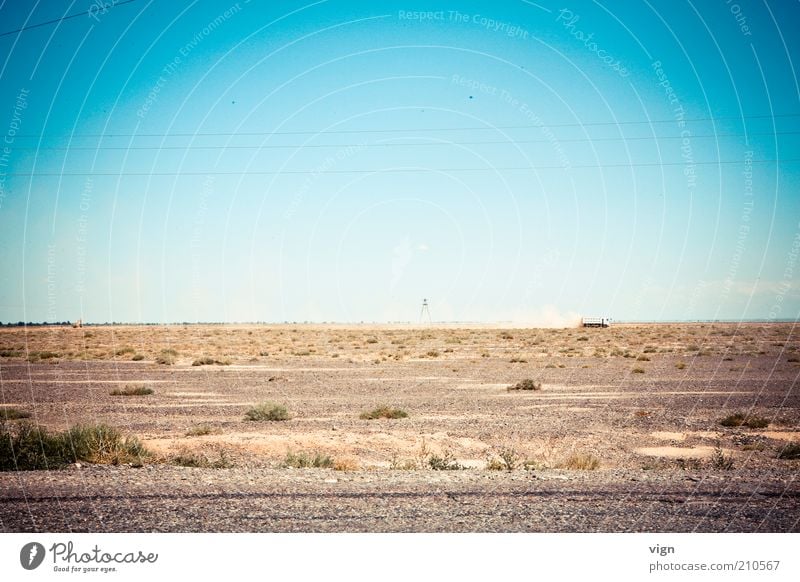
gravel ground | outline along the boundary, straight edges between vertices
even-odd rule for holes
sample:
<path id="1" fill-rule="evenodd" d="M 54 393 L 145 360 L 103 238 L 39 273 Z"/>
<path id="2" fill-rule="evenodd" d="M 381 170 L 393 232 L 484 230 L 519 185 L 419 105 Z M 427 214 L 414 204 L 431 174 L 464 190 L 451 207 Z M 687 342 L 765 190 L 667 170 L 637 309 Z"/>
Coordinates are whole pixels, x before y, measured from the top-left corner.
<path id="1" fill-rule="evenodd" d="M 343 475 L 333 470 L 218 469 L 212 470 L 151 465 L 145 468 L 93 467 L 55 473 L 18 473 L 13 486 L 7 480 L 0 499 L 3 531 L 142 532 L 644 532 L 796 532 L 800 530 L 800 489 L 796 484 L 766 479 L 731 482 L 726 476 L 705 476 L 688 474 L 646 475 L 621 472 L 583 472 L 557 471 L 487 474 L 481 471 L 451 471 L 443 475 L 417 472 L 380 472 Z"/>
<path id="2" fill-rule="evenodd" d="M 141 439 L 152 454 L 141 467 L 86 465 L 55 471 L 0 473 L 0 531 L 481 531 L 607 532 L 628 531 L 798 531 L 798 460 L 777 459 L 777 454 L 800 437 L 800 346 L 794 325 L 698 325 L 620 326 L 606 330 L 417 329 L 384 327 L 202 326 L 0 329 L 0 395 L 4 406 L 31 413 L 32 419 L 53 431 L 84 423 L 104 422 Z M 243 417 L 250 406 L 267 401 L 284 405 L 292 418 L 282 422 L 250 422 Z M 336 469 L 286 469 L 288 453 L 325 456 Z M 363 421 L 359 414 L 382 405 L 404 409 L 407 419 Z M 722 427 L 719 420 L 735 412 L 763 420 L 766 427 Z M 527 377 L 542 383 L 541 391 L 508 391 L 508 387 Z M 112 390 L 149 386 L 152 395 L 112 396 Z M 460 466 L 464 470 L 432 470 L 433 459 Z M 186 458 L 223 468 L 175 466 Z M 489 465 L 502 466 L 506 457 L 514 470 L 488 470 Z M 191 365 L 203 356 L 216 364 Z"/>

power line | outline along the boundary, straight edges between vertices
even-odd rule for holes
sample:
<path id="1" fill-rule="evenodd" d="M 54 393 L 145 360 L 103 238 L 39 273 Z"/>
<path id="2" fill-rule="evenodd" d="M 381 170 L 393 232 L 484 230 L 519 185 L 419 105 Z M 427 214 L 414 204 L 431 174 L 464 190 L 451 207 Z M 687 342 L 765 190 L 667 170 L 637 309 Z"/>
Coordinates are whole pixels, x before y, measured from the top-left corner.
<path id="1" fill-rule="evenodd" d="M 99 6 L 95 6 L 84 12 L 78 13 L 47 21 L 23 27 L 19 29 L 0 33 L 0 37 L 26 31 L 32 29 L 60 22 L 74 18 L 87 15 L 118 6 L 137 1 L 138 0 L 123 0 L 118 2 L 114 1 L 110 3 Z"/>
<path id="2" fill-rule="evenodd" d="M 69 138 L 164 137 L 203 137 L 248 136 L 297 135 L 316 135 L 382 133 L 447 131 L 493 131 L 511 129 L 531 129 L 577 127 L 622 126 L 629 125 L 678 123 L 674 117 L 670 119 L 571 123 L 527 125 L 418 128 L 357 129 L 351 130 L 282 131 L 236 132 L 188 132 L 166 133 L 108 133 L 63 135 L 40 133 L 42 134 L 18 134 L 17 138 L 32 138 L 55 137 Z M 731 120 L 752 119 L 770 119 L 800 117 L 800 113 L 788 113 L 777 115 L 759 115 L 704 117 L 690 118 L 679 120 L 685 123 Z"/>
<path id="3" fill-rule="evenodd" d="M 552 143 L 551 140 L 543 139 L 536 140 L 510 140 L 488 141 L 408 143 L 403 142 L 383 143 L 321 144 L 299 144 L 277 145 L 272 144 L 250 145 L 200 145 L 166 146 L 68 146 L 17 147 L 13 149 L 36 151 L 42 150 L 53 151 L 106 151 L 193 150 L 243 150 L 329 148 L 395 147 L 427 147 L 477 145 L 509 145 L 543 143 Z M 648 136 L 626 137 L 618 136 L 616 137 L 583 138 L 557 139 L 556 143 L 571 143 L 617 141 L 668 140 L 686 139 L 682 136 Z M 738 137 L 751 137 L 800 135 L 800 131 L 788 131 L 788 132 L 739 133 L 692 135 L 691 139 L 723 138 Z"/>
<path id="4" fill-rule="evenodd" d="M 275 171 L 248 170 L 240 171 L 199 171 L 177 172 L 104 172 L 100 171 L 84 172 L 10 172 L 5 176 L 36 177 L 62 177 L 95 176 L 113 177 L 130 176 L 134 177 L 232 175 L 274 175 L 335 174 L 369 174 L 390 173 L 471 172 L 524 171 L 554 169 L 564 170 L 581 169 L 629 168 L 638 167 L 690 166 L 744 164 L 744 160 L 719 160 L 717 161 L 681 162 L 662 162 L 619 164 L 574 165 L 556 165 L 468 168 L 389 168 L 338 170 L 297 170 Z M 800 158 L 781 159 L 770 159 L 748 160 L 751 164 L 776 163 L 800 163 Z"/>

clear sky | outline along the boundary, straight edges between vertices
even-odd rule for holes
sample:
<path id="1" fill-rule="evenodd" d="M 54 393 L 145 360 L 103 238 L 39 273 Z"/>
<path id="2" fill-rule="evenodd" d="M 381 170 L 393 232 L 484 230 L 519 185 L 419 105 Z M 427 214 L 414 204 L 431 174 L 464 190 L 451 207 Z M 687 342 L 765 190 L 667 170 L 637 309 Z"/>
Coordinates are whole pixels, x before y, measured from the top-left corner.
<path id="1" fill-rule="evenodd" d="M 178 322 L 183 321 L 418 321 L 422 299 L 428 298 L 433 320 L 559 324 L 579 315 L 607 315 L 619 320 L 796 319 L 800 313 L 800 94 L 798 82 L 800 3 L 760 1 L 504 2 L 201 1 L 135 0 L 111 2 L 5 0 L 0 12 L 0 321 Z"/>

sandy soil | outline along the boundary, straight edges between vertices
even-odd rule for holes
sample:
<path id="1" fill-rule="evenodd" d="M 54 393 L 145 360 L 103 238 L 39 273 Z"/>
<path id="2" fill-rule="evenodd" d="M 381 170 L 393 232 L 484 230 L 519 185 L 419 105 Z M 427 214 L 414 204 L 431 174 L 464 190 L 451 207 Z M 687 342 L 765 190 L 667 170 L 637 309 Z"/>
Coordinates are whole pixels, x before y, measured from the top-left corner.
<path id="1" fill-rule="evenodd" d="M 800 339 L 793 324 L 619 325 L 610 329 L 411 328 L 386 326 L 172 326 L 0 329 L 0 393 L 3 405 L 32 413 L 36 421 L 56 431 L 78 423 L 104 422 L 142 439 L 154 455 L 141 467 L 82 466 L 59 471 L 0 473 L 0 530 L 13 531 L 799 531 L 798 461 L 775 458 L 784 446 L 800 439 Z M 292 418 L 282 422 L 247 422 L 245 411 L 266 400 L 285 406 Z M 335 468 L 295 469 L 283 467 L 288 453 L 329 456 Z M 723 427 L 718 421 L 736 411 L 768 420 L 767 428 Z M 408 418 L 363 420 L 359 414 L 383 405 L 404 410 Z M 174 463 L 189 454 L 227 468 L 188 468 Z M 111 396 L 110 391 L 131 386 L 149 386 L 155 393 L 143 396 Z M 539 391 L 510 391 L 506 388 L 527 377 L 543 383 Z M 433 470 L 436 456 L 461 470 Z M 192 366 L 204 356 L 220 363 Z"/>

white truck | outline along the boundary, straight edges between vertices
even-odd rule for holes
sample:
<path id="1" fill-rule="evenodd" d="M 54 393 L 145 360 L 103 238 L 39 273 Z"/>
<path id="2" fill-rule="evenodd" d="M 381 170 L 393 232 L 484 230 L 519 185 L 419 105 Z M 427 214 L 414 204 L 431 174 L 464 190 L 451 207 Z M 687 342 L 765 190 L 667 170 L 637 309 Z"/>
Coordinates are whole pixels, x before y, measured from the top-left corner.
<path id="1" fill-rule="evenodd" d="M 611 318 L 605 317 L 583 317 L 581 321 L 583 327 L 609 327 L 611 324 Z"/>

